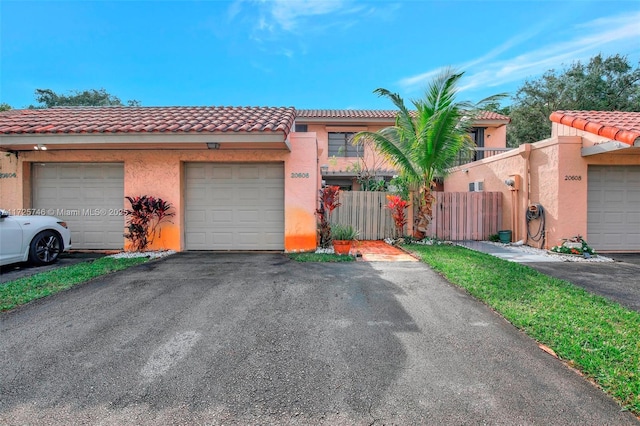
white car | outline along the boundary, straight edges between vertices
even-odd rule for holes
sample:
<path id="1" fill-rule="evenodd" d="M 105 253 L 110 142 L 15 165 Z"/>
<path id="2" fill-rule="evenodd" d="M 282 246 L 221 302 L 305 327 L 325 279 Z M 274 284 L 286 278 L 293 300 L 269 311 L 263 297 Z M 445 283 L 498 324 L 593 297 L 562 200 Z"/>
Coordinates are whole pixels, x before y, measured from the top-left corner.
<path id="1" fill-rule="evenodd" d="M 71 247 L 71 233 L 64 221 L 52 216 L 11 216 L 8 211 L 0 209 L 0 266 L 15 263 L 28 261 L 36 265 L 43 265 L 55 262 L 63 251 L 68 251 Z"/>

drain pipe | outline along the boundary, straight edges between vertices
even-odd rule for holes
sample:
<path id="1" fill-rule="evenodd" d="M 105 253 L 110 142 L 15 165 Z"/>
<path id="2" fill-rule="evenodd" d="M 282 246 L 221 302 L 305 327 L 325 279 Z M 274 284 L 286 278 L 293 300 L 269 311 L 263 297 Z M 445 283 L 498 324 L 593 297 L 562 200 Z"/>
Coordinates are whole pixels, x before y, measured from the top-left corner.
<path id="1" fill-rule="evenodd" d="M 530 159 L 532 148 L 530 143 L 527 143 L 520 146 L 520 154 L 524 160 L 523 187 L 523 206 L 519 206 L 518 211 L 526 211 L 530 203 Z M 529 233 L 525 232 L 524 239 L 525 245 L 528 241 L 528 234 Z M 516 229 L 518 230 L 517 233 L 520 237 L 520 230 L 519 225 Z M 519 239 L 515 240 L 519 242 Z M 517 224 L 519 224 L 519 220 Z"/>

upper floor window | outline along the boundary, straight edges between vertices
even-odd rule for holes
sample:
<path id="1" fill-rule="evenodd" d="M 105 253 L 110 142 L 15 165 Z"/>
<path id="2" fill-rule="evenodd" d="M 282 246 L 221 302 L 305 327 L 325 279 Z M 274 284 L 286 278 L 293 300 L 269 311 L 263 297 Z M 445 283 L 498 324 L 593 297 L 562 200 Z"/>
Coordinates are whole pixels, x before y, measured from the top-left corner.
<path id="1" fill-rule="evenodd" d="M 484 132 L 485 128 L 479 127 L 474 127 L 471 132 L 470 135 L 476 147 L 473 159 L 473 161 L 481 160 L 485 157 L 485 153 L 483 149 L 485 142 L 485 137 Z"/>
<path id="2" fill-rule="evenodd" d="M 355 145 L 352 143 L 352 139 L 356 132 L 328 132 L 328 155 L 338 157 L 363 157 L 363 147 L 362 142 Z"/>

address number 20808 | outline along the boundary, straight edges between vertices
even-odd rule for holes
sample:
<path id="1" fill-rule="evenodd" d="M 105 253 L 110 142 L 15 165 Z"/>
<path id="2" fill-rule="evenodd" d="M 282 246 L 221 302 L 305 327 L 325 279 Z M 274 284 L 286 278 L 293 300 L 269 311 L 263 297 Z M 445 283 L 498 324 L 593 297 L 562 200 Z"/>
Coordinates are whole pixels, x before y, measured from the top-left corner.
<path id="1" fill-rule="evenodd" d="M 310 178 L 309 173 L 291 173 L 291 178 Z"/>

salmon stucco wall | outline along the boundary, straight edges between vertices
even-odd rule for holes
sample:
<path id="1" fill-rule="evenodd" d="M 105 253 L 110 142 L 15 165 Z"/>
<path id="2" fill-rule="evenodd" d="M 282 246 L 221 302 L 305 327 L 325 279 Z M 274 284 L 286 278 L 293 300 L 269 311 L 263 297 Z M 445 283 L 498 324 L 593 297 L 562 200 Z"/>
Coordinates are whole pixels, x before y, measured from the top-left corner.
<path id="1" fill-rule="evenodd" d="M 126 196 L 134 197 L 145 195 L 160 198 L 172 204 L 174 215 L 169 221 L 163 223 L 158 234 L 149 248 L 158 250 L 163 249 L 181 250 L 183 246 L 182 235 L 182 204 L 181 191 L 182 173 L 181 162 L 174 159 L 170 152 L 162 151 L 155 152 L 137 151 L 128 155 L 124 163 L 124 192 Z M 125 249 L 132 249 L 127 239 Z M 125 208 L 130 208 L 130 203 L 125 200 Z"/>
<path id="2" fill-rule="evenodd" d="M 498 191 L 503 193 L 503 228 L 514 230 L 514 241 L 526 239 L 529 245 L 546 249 L 561 243 L 563 239 L 587 234 L 587 178 L 588 162 L 580 154 L 582 138 L 574 136 L 563 136 L 521 146 L 517 149 L 477 162 L 458 167 L 445 181 L 445 191 L 464 190 L 472 180 L 483 180 L 485 191 Z M 530 205 L 541 205 L 545 214 L 545 243 L 532 241 L 527 234 L 528 230 L 533 236 L 539 231 L 540 219 L 532 220 L 527 227 L 526 213 Z M 513 176 L 518 176 L 520 187 L 517 191 L 511 191 L 504 181 Z"/>
<path id="3" fill-rule="evenodd" d="M 291 133 L 289 137 L 292 149 L 285 164 L 285 252 L 314 251 L 317 247 L 317 229 L 315 213 L 318 195 L 319 184 L 316 133 Z"/>
<path id="4" fill-rule="evenodd" d="M 501 229 L 508 229 L 513 231 L 513 238 L 517 240 L 523 237 L 523 227 L 514 227 L 515 215 L 523 209 L 527 198 L 523 199 L 523 190 L 511 191 L 504 182 L 512 175 L 523 176 L 525 169 L 525 162 L 519 150 L 514 150 L 457 167 L 444 180 L 444 192 L 468 192 L 469 183 L 476 182 L 483 182 L 484 191 L 491 192 L 501 192 L 503 209 Z M 514 209 L 514 202 L 517 207 Z"/>
<path id="5" fill-rule="evenodd" d="M 4 152 L 0 152 L 0 208 L 4 209 L 13 210 L 23 208 L 23 204 L 22 185 L 18 184 L 25 178 L 22 168 L 22 162 L 19 161 L 19 157 L 14 154 Z"/>
<path id="6" fill-rule="evenodd" d="M 484 148 L 506 148 L 506 130 L 507 126 L 504 125 L 499 127 L 489 127 L 485 128 L 485 133 Z"/>
<path id="7" fill-rule="evenodd" d="M 29 173 L 31 162 L 103 162 L 124 164 L 124 188 L 122 207 L 128 208 L 129 204 L 124 197 L 146 195 L 164 199 L 173 205 L 175 214 L 169 223 L 162 224 L 160 237 L 156 238 L 150 249 L 171 249 L 179 251 L 184 249 L 184 198 L 184 162 L 280 162 L 285 164 L 285 237 L 285 251 L 308 251 L 316 249 L 316 224 L 314 216 L 318 186 L 316 144 L 315 135 L 299 136 L 292 134 L 290 139 L 292 150 L 183 150 L 90 150 L 21 152 L 18 157 L 1 157 L 2 174 L 10 177 L 0 179 L 0 208 L 21 209 L 31 208 L 29 195 L 31 191 Z"/>

